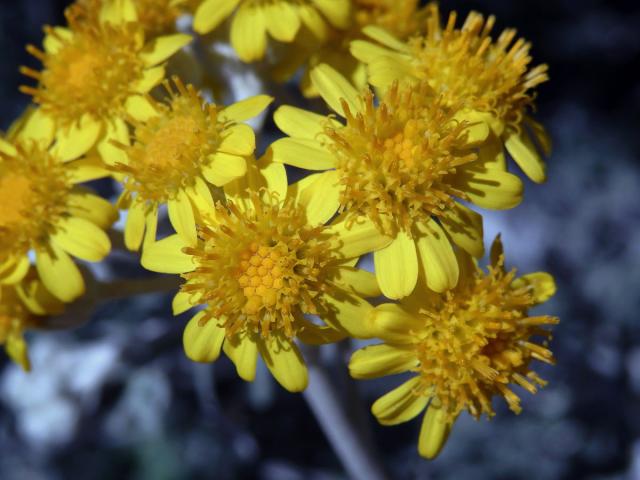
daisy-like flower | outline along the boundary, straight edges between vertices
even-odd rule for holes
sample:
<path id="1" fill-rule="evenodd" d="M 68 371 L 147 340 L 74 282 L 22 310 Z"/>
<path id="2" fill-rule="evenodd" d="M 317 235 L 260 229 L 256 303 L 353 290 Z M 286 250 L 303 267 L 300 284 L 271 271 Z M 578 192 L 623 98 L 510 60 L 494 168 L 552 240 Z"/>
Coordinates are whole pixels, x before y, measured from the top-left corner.
<path id="1" fill-rule="evenodd" d="M 70 28 L 56 27 L 45 27 L 44 52 L 29 44 L 28 51 L 44 64 L 41 72 L 23 66 L 21 72 L 38 80 L 37 87 L 22 86 L 21 91 L 31 95 L 43 112 L 51 117 L 55 123 L 58 141 L 73 144 L 91 147 L 95 145 L 105 161 L 119 154 L 112 144 L 112 140 L 123 142 L 127 141 L 128 131 L 122 116 L 127 115 L 136 118 L 144 117 L 150 108 L 144 95 L 161 82 L 165 75 L 164 61 L 192 40 L 189 35 L 179 34 L 160 36 L 146 43 L 143 29 L 136 23 L 136 10 L 131 0 L 106 0 L 98 22 L 86 21 L 74 18 L 72 9 L 67 12 Z"/>
<path id="2" fill-rule="evenodd" d="M 291 137 L 278 140 L 272 145 L 274 160 L 310 170 L 329 170 L 323 174 L 336 180 L 327 184 L 327 191 L 339 191 L 341 208 L 347 215 L 365 216 L 384 234 L 395 238 L 389 246 L 374 253 L 376 275 L 384 294 L 390 298 L 401 298 L 411 293 L 422 269 L 431 289 L 441 292 L 456 285 L 458 278 L 458 266 L 450 240 L 475 257 L 483 255 L 482 216 L 457 201 L 464 200 L 485 208 L 502 209 L 514 207 L 521 201 L 522 184 L 519 179 L 475 153 L 490 132 L 486 123 L 461 121 L 456 112 L 443 103 L 426 82 L 394 84 L 378 102 L 370 90 L 360 95 L 346 79 L 325 64 L 312 71 L 312 79 L 323 98 L 335 113 L 344 118 L 343 122 L 288 106 L 280 107 L 273 116 L 278 127 Z"/>
<path id="3" fill-rule="evenodd" d="M 184 346 L 187 356 L 194 361 L 209 362 L 216 360 L 222 349 L 235 364 L 240 377 L 248 381 L 254 380 L 257 357 L 259 353 L 277 381 L 288 391 L 302 391 L 307 386 L 307 368 L 295 341 L 310 344 L 328 343 L 344 338 L 345 330 L 359 338 L 370 335 L 364 319 L 374 308 L 361 297 L 380 295 L 374 275 L 352 266 L 360 255 L 384 246 L 390 241 L 368 223 L 355 223 L 350 230 L 341 222 L 325 227 L 337 207 L 338 197 L 325 190 L 327 179 L 314 174 L 289 187 L 283 165 L 272 162 L 266 157 L 257 163 L 252 163 L 246 175 L 226 186 L 227 203 L 218 203 L 199 228 L 198 243 L 190 247 L 178 234 L 145 246 L 141 264 L 152 271 L 181 274 L 185 281 L 173 304 L 176 314 L 198 305 L 205 307 L 189 321 L 184 333 Z M 327 324 L 319 326 L 306 316 L 316 315 Z"/>
<path id="4" fill-rule="evenodd" d="M 78 184 L 101 176 L 107 173 L 95 158 L 79 158 L 88 146 L 59 142 L 49 148 L 55 130 L 49 118 L 38 110 L 30 113 L 14 128 L 13 136 L 6 140 L 0 139 L 0 284 L 16 284 L 24 278 L 30 268 L 29 252 L 34 252 L 37 270 L 46 288 L 62 301 L 70 302 L 84 293 L 84 278 L 68 254 L 87 261 L 100 261 L 109 253 L 111 246 L 109 238 L 104 231 L 117 219 L 117 212 L 111 204 Z"/>
<path id="5" fill-rule="evenodd" d="M 136 22 L 138 26 L 142 27 L 146 35 L 150 38 L 174 32 L 176 28 L 176 22 L 180 15 L 187 13 L 194 0 L 132 0 L 132 3 L 135 8 Z M 77 0 L 68 8 L 72 11 L 69 13 L 75 18 L 82 21 L 99 22 L 101 16 L 109 15 L 108 11 L 111 1 L 109 0 Z"/>
<path id="6" fill-rule="evenodd" d="M 230 31 L 230 40 L 241 61 L 249 62 L 262 59 L 265 55 L 267 44 L 267 34 L 279 42 L 288 43 L 293 42 L 300 29 L 304 27 L 315 37 L 322 40 L 326 38 L 328 25 L 338 28 L 346 28 L 349 23 L 350 0 L 203 0 L 196 11 L 194 19 L 194 30 L 201 34 L 209 33 L 221 24 L 225 19 L 232 16 Z"/>
<path id="7" fill-rule="evenodd" d="M 534 359 L 553 365 L 554 359 L 547 345 L 552 333 L 543 327 L 558 324 L 558 318 L 550 316 L 529 316 L 528 309 L 544 302 L 555 293 L 554 280 L 548 273 L 539 272 L 516 277 L 515 271 L 505 271 L 501 242 L 499 238 L 493 243 L 490 266 L 485 274 L 469 256 L 464 254 L 462 277 L 457 288 L 443 294 L 436 294 L 425 287 L 416 289 L 416 293 L 399 304 L 382 304 L 375 308 L 371 321 L 376 334 L 384 343 L 365 347 L 355 352 L 350 363 L 350 372 L 354 378 L 367 379 L 409 372 L 413 376 L 400 386 L 378 399 L 372 406 L 372 411 L 382 425 L 393 425 L 409 421 L 426 409 L 419 438 L 418 451 L 423 456 L 431 459 L 439 453 L 455 420 L 462 411 L 467 411 L 477 419 L 483 415 L 493 416 L 492 398 L 502 396 L 514 413 L 521 413 L 520 398 L 508 387 L 512 383 L 532 393 L 547 383 L 530 368 Z"/>
<path id="8" fill-rule="evenodd" d="M 494 42 L 490 34 L 496 18 L 490 15 L 487 19 L 477 12 L 470 12 L 462 27 L 456 28 L 456 11 L 451 13 L 445 27 L 441 25 L 438 7 L 435 3 L 428 6 L 433 12 L 429 15 L 425 34 L 402 41 L 384 29 L 374 26 L 366 27 L 363 32 L 378 43 L 361 40 L 353 41 L 351 51 L 355 57 L 367 64 L 370 83 L 379 88 L 388 88 L 395 80 L 414 81 L 426 80 L 446 102 L 456 108 L 462 104 L 467 111 L 467 119 L 474 120 L 481 118 L 488 122 L 495 136 L 490 152 L 500 163 L 504 163 L 502 144 L 530 179 L 539 183 L 546 179 L 545 165 L 539 151 L 546 155 L 550 154 L 551 142 L 543 126 L 529 116 L 528 111 L 534 108 L 535 87 L 548 80 L 548 66 L 544 64 L 529 68 L 532 59 L 530 55 L 531 44 L 520 38 L 516 40 L 516 30 L 506 28 Z"/>
<path id="9" fill-rule="evenodd" d="M 421 32 L 422 27 L 426 22 L 427 15 L 431 10 L 426 7 L 420 7 L 420 0 L 352 0 L 352 12 L 350 26 L 346 29 L 332 29 L 327 41 L 322 46 L 311 45 L 311 54 L 303 48 L 299 49 L 301 55 L 299 63 L 305 63 L 306 67 L 301 83 L 301 87 L 305 96 L 319 96 L 310 79 L 310 72 L 313 67 L 323 63 L 328 64 L 348 78 L 357 87 L 363 89 L 366 85 L 366 70 L 363 64 L 353 57 L 349 50 L 351 41 L 366 38 L 362 32 L 363 28 L 370 25 L 380 26 L 400 39 L 406 39 Z"/>
<path id="10" fill-rule="evenodd" d="M 63 304 L 53 297 L 34 276 L 30 275 L 28 279 L 24 280 L 17 286 L 0 285 L 0 346 L 3 346 L 8 356 L 26 371 L 31 369 L 26 342 L 23 335 L 25 330 L 39 326 L 40 320 L 44 315 L 61 313 L 63 309 Z"/>
<path id="11" fill-rule="evenodd" d="M 131 146 L 121 145 L 125 154 L 123 161 L 112 168 L 122 176 L 124 189 L 118 205 L 129 209 L 125 232 L 125 241 L 128 248 L 137 250 L 144 239 L 155 241 L 158 206 L 168 204 L 169 219 L 176 231 L 190 244 L 196 244 L 196 223 L 200 218 L 200 213 L 212 210 L 214 203 L 211 191 L 212 186 L 220 187 L 246 173 L 246 157 L 253 154 L 255 147 L 255 136 L 251 127 L 241 122 L 260 114 L 273 99 L 265 95 L 252 97 L 226 107 L 208 104 L 192 85 L 184 86 L 179 79 L 174 78 L 175 89 L 165 81 L 168 98 L 163 103 L 149 99 L 151 110 L 144 121 L 131 121 L 135 131 Z"/>

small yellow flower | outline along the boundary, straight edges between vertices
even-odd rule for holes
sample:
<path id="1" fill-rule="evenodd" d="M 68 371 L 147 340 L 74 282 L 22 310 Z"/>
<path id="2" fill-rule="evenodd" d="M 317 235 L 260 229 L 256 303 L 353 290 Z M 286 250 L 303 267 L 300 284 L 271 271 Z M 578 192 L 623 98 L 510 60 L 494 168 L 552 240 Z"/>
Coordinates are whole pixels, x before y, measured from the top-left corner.
<path id="1" fill-rule="evenodd" d="M 331 109 L 344 118 L 344 123 L 293 107 L 283 106 L 274 115 L 275 122 L 290 138 L 280 139 L 272 145 L 274 160 L 310 170 L 328 170 L 323 174 L 337 179 L 326 187 L 331 191 L 339 191 L 341 207 L 348 215 L 364 215 L 383 233 L 395 239 L 389 246 L 374 253 L 376 274 L 383 293 L 390 298 L 402 298 L 412 292 L 422 268 L 430 288 L 440 292 L 457 285 L 458 266 L 450 240 L 475 257 L 483 256 L 482 217 L 457 201 L 461 199 L 485 208 L 504 209 L 513 207 L 521 201 L 522 185 L 520 180 L 477 154 L 478 146 L 488 137 L 489 129 L 484 121 L 469 122 L 460 120 L 459 113 L 445 105 L 425 82 L 394 85 L 378 102 L 370 91 L 359 94 L 345 78 L 325 64 L 312 71 L 312 80 Z"/>
<path id="2" fill-rule="evenodd" d="M 137 250 L 145 237 L 147 241 L 155 241 L 158 206 L 168 204 L 169 219 L 176 231 L 190 244 L 196 243 L 196 224 L 202 212 L 210 211 L 214 205 L 210 186 L 220 187 L 246 173 L 246 157 L 253 154 L 255 147 L 255 136 L 251 127 L 241 122 L 260 114 L 273 99 L 265 95 L 252 97 L 226 107 L 208 104 L 191 85 L 185 87 L 179 79 L 174 78 L 175 91 L 167 81 L 165 87 L 169 95 L 165 103 L 148 99 L 151 109 L 144 121 L 131 121 L 135 131 L 132 145 L 120 145 L 125 154 L 121 163 L 114 164 L 113 169 L 122 176 L 124 188 L 119 204 L 130 209 L 124 233 L 127 248 Z"/>
<path id="3" fill-rule="evenodd" d="M 188 12 L 190 5 L 195 0 L 131 0 L 135 8 L 136 19 L 135 23 L 143 29 L 146 35 L 150 38 L 175 32 L 176 21 L 180 15 Z M 80 21 L 99 22 L 101 16 L 109 15 L 108 9 L 113 8 L 111 0 L 77 0 L 69 7 L 70 15 Z"/>
<path id="4" fill-rule="evenodd" d="M 117 211 L 110 203 L 76 184 L 102 176 L 106 173 L 95 158 L 76 159 L 85 153 L 86 144 L 68 145 L 60 142 L 49 149 L 54 130 L 49 118 L 38 111 L 28 113 L 20 122 L 10 139 L 0 139 L 0 284 L 16 284 L 24 278 L 29 268 L 29 251 L 35 252 L 37 270 L 46 287 L 57 297 L 66 302 L 72 301 L 84 292 L 84 283 L 81 273 L 68 254 L 89 261 L 100 261 L 109 253 L 111 246 L 109 238 L 104 231 L 117 219 Z"/>
<path id="5" fill-rule="evenodd" d="M 366 379 L 412 371 L 413 377 L 375 402 L 371 410 L 381 424 L 394 425 L 411 420 L 427 408 L 420 434 L 418 449 L 422 457 L 433 458 L 439 453 L 456 418 L 465 410 L 478 419 L 483 413 L 490 417 L 495 414 L 491 405 L 493 397 L 502 395 L 514 413 L 521 413 L 520 399 L 507 385 L 515 384 L 532 393 L 546 384 L 530 367 L 533 360 L 554 364 L 553 356 L 547 345 L 552 333 L 542 327 L 558 324 L 558 318 L 549 316 L 529 316 L 528 309 L 544 302 L 556 292 L 553 277 L 543 272 L 532 273 L 516 278 L 514 270 L 506 272 L 501 242 L 498 237 L 492 246 L 491 263 L 485 274 L 467 254 L 462 254 L 461 280 L 456 288 L 440 295 L 423 286 L 399 304 L 382 304 L 374 309 L 370 323 L 376 334 L 384 343 L 366 347 L 354 353 L 349 365 L 353 378 Z"/>
<path id="6" fill-rule="evenodd" d="M 351 81 L 359 89 L 366 87 L 366 71 L 365 66 L 351 55 L 349 48 L 352 41 L 366 38 L 362 32 L 363 27 L 374 25 L 385 29 L 400 39 L 406 39 L 421 32 L 422 26 L 426 23 L 426 19 L 430 9 L 420 6 L 420 0 L 353 0 L 351 22 L 349 27 L 343 30 L 332 29 L 327 42 L 320 46 L 310 45 L 311 53 L 302 48 L 300 52 L 300 62 L 307 65 L 300 85 L 305 96 L 318 96 L 319 92 L 314 87 L 310 77 L 310 73 L 313 67 L 323 63 L 330 65 Z"/>
<path id="7" fill-rule="evenodd" d="M 267 33 L 277 41 L 291 44 L 302 27 L 308 29 L 315 38 L 324 39 L 327 35 L 327 22 L 337 28 L 346 28 L 349 22 L 350 0 L 204 0 L 196 11 L 194 19 L 194 30 L 201 34 L 209 33 L 227 18 L 233 15 L 230 31 L 230 41 L 241 60 L 248 62 L 263 59 L 267 45 Z"/>
<path id="8" fill-rule="evenodd" d="M 490 35 L 496 17 L 491 16 L 486 19 L 478 12 L 471 12 L 461 28 L 455 28 L 457 13 L 452 11 L 445 27 L 441 25 L 437 4 L 429 4 L 433 12 L 429 17 L 425 34 L 405 41 L 396 38 L 386 30 L 374 26 L 364 28 L 364 33 L 379 43 L 362 40 L 353 41 L 351 49 L 353 55 L 368 66 L 369 82 L 385 90 L 397 80 L 414 81 L 426 80 L 447 103 L 454 106 L 463 105 L 470 120 L 482 118 L 489 123 L 496 138 L 490 152 L 501 164 L 505 163 L 500 139 L 510 154 L 530 179 L 542 183 L 546 178 L 545 165 L 538 150 L 549 156 L 551 144 L 543 126 L 529 117 L 527 112 L 534 108 L 535 87 L 548 80 L 547 65 L 543 64 L 529 69 L 531 45 L 522 39 L 516 39 L 516 30 L 510 29 L 504 30 L 495 42 Z M 540 148 L 534 144 L 534 137 Z"/>
<path id="9" fill-rule="evenodd" d="M 21 86 L 21 91 L 31 95 L 43 112 L 51 117 L 55 123 L 59 141 L 71 144 L 87 144 L 91 147 L 95 145 L 105 161 L 118 153 L 113 146 L 111 140 L 126 142 L 128 132 L 122 116 L 129 115 L 135 118 L 143 117 L 150 107 L 144 95 L 163 80 L 165 73 L 163 62 L 191 40 L 190 35 L 178 34 L 160 36 L 145 44 L 144 31 L 135 23 L 136 17 L 135 9 L 130 0 L 110 0 L 105 6 L 99 22 L 81 22 L 68 15 L 70 28 L 45 27 L 44 52 L 30 44 L 28 51 L 43 63 L 43 71 L 36 71 L 24 66 L 21 70 L 24 74 L 39 80 L 36 87 Z"/>
<path id="10" fill-rule="evenodd" d="M 34 275 L 29 275 L 28 279 L 15 286 L 0 285 L 0 345 L 3 345 L 9 357 L 26 371 L 30 371 L 31 367 L 28 354 L 28 349 L 23 334 L 25 330 L 39 326 L 40 320 L 44 315 L 61 313 L 64 305 L 58 301 L 45 289 L 40 281 L 34 279 Z"/>
<path id="11" fill-rule="evenodd" d="M 289 187 L 283 165 L 270 162 L 267 157 L 257 163 L 252 163 L 246 176 L 226 185 L 227 204 L 218 203 L 200 226 L 198 244 L 189 247 L 180 236 L 174 235 L 146 246 L 142 256 L 142 265 L 153 271 L 182 274 L 185 282 L 174 300 L 174 313 L 180 313 L 200 304 L 205 307 L 189 321 L 184 333 L 184 346 L 187 356 L 195 361 L 208 362 L 216 360 L 222 348 L 236 366 L 239 376 L 248 381 L 254 380 L 258 352 L 279 383 L 289 391 L 301 391 L 307 386 L 307 368 L 294 339 L 309 344 L 329 343 L 344 338 L 344 330 L 360 338 L 369 335 L 369 329 L 363 320 L 374 308 L 361 297 L 380 295 L 373 274 L 352 267 L 360 255 L 384 246 L 390 241 L 368 223 L 356 224 L 348 230 L 343 222 L 325 226 L 337 207 L 337 196 L 325 193 L 326 180 L 315 175 Z M 316 325 L 306 315 L 317 315 L 327 326 Z"/>

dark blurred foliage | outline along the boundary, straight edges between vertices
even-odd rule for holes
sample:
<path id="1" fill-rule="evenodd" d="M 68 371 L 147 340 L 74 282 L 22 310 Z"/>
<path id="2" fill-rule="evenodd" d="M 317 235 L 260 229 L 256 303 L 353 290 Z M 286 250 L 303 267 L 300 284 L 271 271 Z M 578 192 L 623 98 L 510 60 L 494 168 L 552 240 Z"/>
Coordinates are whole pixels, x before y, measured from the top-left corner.
<path id="1" fill-rule="evenodd" d="M 550 63 L 551 81 L 539 89 L 538 116 L 549 128 L 556 143 L 549 165 L 549 181 L 541 187 L 527 182 L 524 204 L 513 211 L 486 214 L 486 242 L 502 231 L 509 261 L 523 271 L 548 270 L 557 277 L 559 294 L 540 310 L 562 317 L 552 345 L 558 360 L 558 366 L 538 368 L 550 385 L 534 397 L 523 392 L 524 412 L 516 417 L 501 404 L 496 419 L 478 422 L 462 416 L 441 456 L 431 463 L 420 459 L 415 449 L 419 422 L 384 429 L 369 419 L 374 438 L 392 478 L 477 479 L 640 479 L 640 216 L 639 101 L 640 9 L 635 2 L 557 0 L 553 2 L 505 2 L 487 1 L 442 1 L 442 11 L 457 9 L 462 15 L 472 9 L 497 15 L 497 29 L 513 26 L 533 43 L 534 61 Z M 182 355 L 180 334 L 187 317 L 170 318 L 170 297 L 153 295 L 104 304 L 95 312 L 90 323 L 71 332 L 30 335 L 35 371 L 27 376 L 6 362 L 0 371 L 0 479 L 160 479 L 203 478 L 318 479 L 345 478 L 340 465 L 301 396 L 285 393 L 262 371 L 253 385 L 238 380 L 229 361 L 223 358 L 214 366 L 190 364 Z M 24 44 L 41 42 L 41 25 L 62 23 L 63 0 L 0 0 L 0 127 L 6 128 L 28 102 L 16 89 L 22 80 L 16 70 L 20 64 L 35 64 L 24 51 Z M 140 269 L 116 255 L 100 272 L 103 277 L 141 275 Z M 387 379 L 358 384 L 365 408 L 395 382 Z M 341 353 L 333 347 L 327 356 L 339 379 Z"/>

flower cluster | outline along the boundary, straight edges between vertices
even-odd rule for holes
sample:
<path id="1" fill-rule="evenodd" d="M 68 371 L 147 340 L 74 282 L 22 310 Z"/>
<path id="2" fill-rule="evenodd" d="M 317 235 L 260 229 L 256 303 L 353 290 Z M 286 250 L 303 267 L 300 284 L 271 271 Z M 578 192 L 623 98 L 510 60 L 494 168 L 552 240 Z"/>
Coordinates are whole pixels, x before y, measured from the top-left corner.
<path id="1" fill-rule="evenodd" d="M 548 344 L 556 317 L 528 313 L 555 293 L 554 277 L 542 271 L 518 277 L 506 266 L 500 238 L 494 239 L 486 271 L 478 265 L 485 252 L 481 209 L 512 209 L 523 200 L 523 182 L 506 163 L 506 152 L 533 182 L 546 179 L 543 155 L 549 155 L 550 141 L 542 125 L 531 117 L 537 85 L 547 80 L 546 65 L 531 68 L 530 45 L 509 29 L 492 38 L 493 18 L 472 12 L 460 26 L 453 11 L 444 26 L 436 3 L 421 7 L 419 0 L 165 0 L 78 0 L 66 10 L 67 26 L 46 27 L 43 48 L 27 47 L 43 66 L 20 70 L 37 83 L 21 88 L 35 103 L 0 138 L 0 340 L 13 360 L 29 370 L 24 330 L 46 327 L 46 319 L 83 295 L 89 269 L 74 261 L 100 262 L 107 257 L 118 234 L 147 270 L 181 276 L 182 284 L 173 301 L 173 314 L 197 309 L 183 331 L 185 355 L 195 362 L 214 362 L 223 352 L 232 360 L 241 379 L 253 381 L 259 356 L 282 387 L 294 393 L 305 389 L 309 381 L 304 352 L 311 347 L 351 338 L 381 340 L 354 353 L 349 366 L 353 378 L 364 379 L 409 372 L 410 379 L 375 402 L 371 411 L 384 426 L 408 421 L 426 409 L 418 446 L 421 455 L 432 459 L 441 449 L 457 417 L 465 410 L 475 417 L 494 415 L 492 399 L 501 396 L 516 414 L 522 409 L 512 385 L 533 393 L 546 382 L 533 371 L 533 360 L 554 363 Z M 300 70 L 298 86 L 305 96 L 319 96 L 327 108 L 323 112 L 282 104 L 273 112 L 274 123 L 285 134 L 259 153 L 253 125 L 260 124 L 274 98 L 264 93 L 228 104 L 213 102 L 209 84 L 190 85 L 184 66 L 199 61 L 198 49 L 188 50 L 193 36 L 178 31 L 177 20 L 190 12 L 201 51 L 228 38 L 241 61 L 268 64 L 260 73 L 284 81 Z M 120 193 L 112 203 L 83 184 L 105 178 L 117 184 Z M 358 268 L 359 259 L 372 253 L 374 272 Z M 126 212 L 123 232 L 111 230 L 120 210 Z M 162 221 L 176 233 L 158 239 Z M 305 172 L 296 182 L 288 181 L 294 167 Z"/>

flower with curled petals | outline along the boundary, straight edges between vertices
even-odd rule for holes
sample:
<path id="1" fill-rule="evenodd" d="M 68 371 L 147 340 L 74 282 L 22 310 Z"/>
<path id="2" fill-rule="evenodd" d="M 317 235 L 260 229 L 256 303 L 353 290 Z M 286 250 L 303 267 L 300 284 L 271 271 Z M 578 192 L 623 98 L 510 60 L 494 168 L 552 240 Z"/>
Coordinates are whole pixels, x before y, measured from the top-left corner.
<path id="1" fill-rule="evenodd" d="M 185 281 L 174 301 L 174 314 L 199 305 L 203 307 L 189 322 L 184 333 L 184 348 L 188 357 L 196 361 L 207 362 L 216 360 L 222 349 L 235 364 L 240 377 L 248 381 L 254 380 L 257 356 L 259 353 L 277 381 L 289 391 L 301 391 L 307 386 L 307 368 L 295 341 L 310 344 L 330 343 L 342 339 L 347 333 L 359 337 L 369 337 L 368 327 L 363 320 L 373 308 L 363 297 L 380 295 L 374 275 L 352 266 L 360 255 L 384 246 L 390 241 L 368 223 L 359 223 L 347 230 L 343 222 L 325 225 L 337 208 L 337 195 L 325 195 L 326 177 L 312 175 L 288 187 L 283 165 L 270 162 L 266 156 L 260 162 L 252 163 L 246 175 L 224 187 L 227 198 L 225 203 L 219 202 L 199 227 L 197 244 L 191 247 L 177 234 L 146 246 L 142 256 L 142 265 L 153 271 L 181 274 Z M 310 320 L 309 315 L 315 315 L 327 325 L 320 325 Z"/>
<path id="2" fill-rule="evenodd" d="M 150 107 L 144 96 L 163 80 L 165 73 L 164 61 L 191 41 L 191 36 L 183 34 L 164 35 L 145 43 L 145 32 L 136 23 L 136 10 L 130 0 L 108 0 L 98 22 L 82 21 L 73 18 L 73 9 L 67 12 L 69 27 L 45 27 L 44 51 L 32 45 L 28 46 L 28 51 L 43 63 L 43 69 L 39 71 L 25 67 L 21 69 L 22 73 L 39 81 L 35 87 L 22 86 L 21 91 L 31 95 L 43 113 L 51 117 L 55 125 L 58 142 L 88 148 L 95 146 L 106 162 L 119 154 L 112 144 L 112 140 L 127 142 L 128 133 L 123 117 L 143 118 L 147 115 Z"/>
<path id="3" fill-rule="evenodd" d="M 376 307 L 369 322 L 383 343 L 369 346 L 355 352 L 350 362 L 350 372 L 354 378 L 367 379 L 409 372 L 411 378 L 376 401 L 371 410 L 381 424 L 393 425 L 409 421 L 426 409 L 417 448 L 423 457 L 432 458 L 439 453 L 455 420 L 462 411 L 467 411 L 478 420 L 482 415 L 495 416 L 491 401 L 495 397 L 503 397 L 513 412 L 521 413 L 520 399 L 508 386 L 514 384 L 533 394 L 546 383 L 530 366 L 535 359 L 553 365 L 554 359 L 547 345 L 552 333 L 546 328 L 558 324 L 559 318 L 547 315 L 530 316 L 529 309 L 546 301 L 556 292 L 553 277 L 546 273 L 538 272 L 516 277 L 515 270 L 506 271 L 502 246 L 498 236 L 492 247 L 490 265 L 485 273 L 467 254 L 461 253 L 461 278 L 457 287 L 440 295 L 421 285 L 412 295 L 398 304 L 383 304 Z"/>
<path id="4" fill-rule="evenodd" d="M 378 99 L 368 89 L 360 94 L 344 77 L 326 64 L 313 69 L 312 79 L 326 103 L 343 121 L 331 115 L 326 117 L 291 106 L 279 107 L 274 116 L 277 126 L 290 137 L 275 141 L 272 147 L 274 161 L 312 170 L 327 170 L 323 174 L 336 180 L 327 187 L 340 196 L 340 211 L 349 216 L 364 216 L 384 234 L 395 238 L 389 246 L 374 252 L 375 271 L 382 291 L 387 297 L 397 299 L 410 294 L 416 284 L 419 272 L 423 271 L 430 289 L 441 292 L 456 285 L 458 278 L 458 267 L 452 242 L 477 258 L 483 255 L 482 217 L 459 201 L 465 201 L 484 208 L 505 209 L 514 207 L 521 201 L 522 185 L 520 180 L 478 154 L 478 149 L 489 135 L 489 128 L 484 121 L 469 122 L 459 117 L 460 112 L 443 103 L 426 82 L 395 84 Z"/>
<path id="5" fill-rule="evenodd" d="M 426 81 L 449 104 L 457 109 L 462 103 L 466 118 L 472 121 L 483 119 L 492 127 L 493 139 L 487 145 L 487 155 L 493 156 L 496 163 L 505 164 L 503 145 L 526 175 L 535 182 L 543 182 L 546 178 L 546 169 L 541 153 L 548 156 L 551 149 L 551 141 L 543 126 L 529 116 L 529 111 L 534 109 L 535 88 L 548 80 L 547 65 L 543 64 L 531 68 L 530 44 L 523 39 L 516 39 L 516 30 L 505 29 L 495 41 L 490 35 L 496 17 L 485 18 L 477 12 L 471 12 L 461 27 L 456 27 L 456 11 L 450 13 L 446 26 L 442 26 L 437 3 L 432 3 L 425 33 L 406 40 L 397 38 L 390 32 L 375 26 L 366 27 L 363 32 L 373 40 L 357 40 L 352 43 L 351 50 L 354 56 L 367 65 L 370 83 L 382 89 L 388 88 L 397 80 L 411 82 Z"/>
<path id="6" fill-rule="evenodd" d="M 272 101 L 272 97 L 260 95 L 223 107 L 207 103 L 191 84 L 186 86 L 177 78 L 173 78 L 173 86 L 167 81 L 164 85 L 168 95 L 164 102 L 148 98 L 152 110 L 144 121 L 132 121 L 134 132 L 131 145 L 120 144 L 125 156 L 111 168 L 123 182 L 124 189 L 118 205 L 129 209 L 125 231 L 125 242 L 128 248 L 136 251 L 144 240 L 155 241 L 159 205 L 167 204 L 171 225 L 190 245 L 196 242 L 196 226 L 202 212 L 212 210 L 214 202 L 211 189 L 222 186 L 246 173 L 247 157 L 252 156 L 255 148 L 255 136 L 252 128 L 241 122 L 260 114 Z"/>
<path id="7" fill-rule="evenodd" d="M 307 29 L 315 37 L 322 40 L 326 39 L 328 24 L 337 28 L 345 28 L 349 22 L 350 0 L 203 0 L 195 12 L 194 23 L 194 30 L 201 34 L 213 31 L 228 17 L 232 17 L 230 29 L 230 41 L 240 59 L 245 62 L 250 62 L 263 59 L 267 46 L 267 34 L 279 42 L 292 43 L 301 28 Z"/>
<path id="8" fill-rule="evenodd" d="M 110 252 L 111 244 L 105 231 L 117 218 L 117 212 L 111 204 L 79 184 L 107 174 L 100 161 L 93 158 L 83 157 L 83 145 L 51 144 L 55 130 L 49 118 L 37 110 L 28 112 L 14 127 L 10 137 L 0 140 L 0 284 L 17 284 L 26 276 L 30 266 L 29 253 L 34 252 L 37 271 L 48 290 L 62 301 L 69 302 L 80 296 L 85 288 L 83 277 L 69 255 L 85 260 L 96 262 L 101 260 Z"/>

